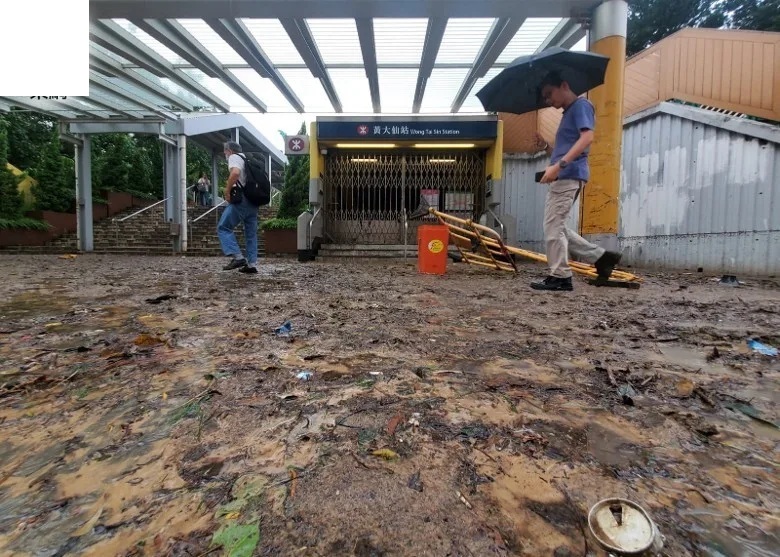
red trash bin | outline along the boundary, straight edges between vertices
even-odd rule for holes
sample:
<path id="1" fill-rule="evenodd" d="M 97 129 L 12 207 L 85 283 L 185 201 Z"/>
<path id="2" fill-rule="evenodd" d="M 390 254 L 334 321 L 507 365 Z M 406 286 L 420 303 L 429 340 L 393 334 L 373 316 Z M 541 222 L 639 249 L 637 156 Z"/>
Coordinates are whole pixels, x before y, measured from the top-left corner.
<path id="1" fill-rule="evenodd" d="M 420 273 L 441 275 L 445 274 L 446 270 L 448 254 L 448 243 L 449 231 L 447 226 L 441 225 L 421 225 L 418 229 L 418 269 Z"/>

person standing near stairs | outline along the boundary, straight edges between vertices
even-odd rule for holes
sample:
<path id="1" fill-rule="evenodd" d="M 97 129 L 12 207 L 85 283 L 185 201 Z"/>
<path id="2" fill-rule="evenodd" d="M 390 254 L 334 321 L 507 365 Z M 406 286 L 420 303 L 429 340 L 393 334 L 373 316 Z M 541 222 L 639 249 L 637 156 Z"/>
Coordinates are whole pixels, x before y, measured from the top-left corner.
<path id="1" fill-rule="evenodd" d="M 228 164 L 229 174 L 225 189 L 225 200 L 228 204 L 220 220 L 217 231 L 223 253 L 231 258 L 222 270 L 232 270 L 237 269 L 244 274 L 257 274 L 258 240 L 258 221 L 259 207 L 252 204 L 242 193 L 241 186 L 246 183 L 246 159 L 240 144 L 231 141 L 224 144 L 224 154 Z M 246 246 L 246 258 L 242 253 L 234 232 L 235 227 L 242 222 Z"/>

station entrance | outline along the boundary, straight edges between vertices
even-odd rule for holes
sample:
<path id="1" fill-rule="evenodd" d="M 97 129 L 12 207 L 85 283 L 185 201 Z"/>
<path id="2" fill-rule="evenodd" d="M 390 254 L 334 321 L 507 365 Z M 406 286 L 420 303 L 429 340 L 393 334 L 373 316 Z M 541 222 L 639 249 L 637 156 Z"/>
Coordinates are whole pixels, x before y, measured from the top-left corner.
<path id="1" fill-rule="evenodd" d="M 430 218 L 424 212 L 429 206 L 467 218 L 477 218 L 484 210 L 485 178 L 485 152 L 469 150 L 437 152 L 367 152 L 354 150 L 333 152 L 326 157 L 324 180 L 324 219 L 326 235 L 336 244 L 403 244 L 405 240 L 414 244 L 417 226 Z"/>
<path id="2" fill-rule="evenodd" d="M 487 198 L 492 180 L 500 177 L 500 147 L 498 176 L 495 167 L 496 142 L 500 140 L 499 121 L 494 117 L 456 119 L 434 121 L 421 118 L 411 122 L 362 122 L 350 119 L 330 119 L 317 122 L 317 143 L 319 151 L 317 177 L 324 238 L 331 244 L 372 245 L 416 244 L 418 226 L 435 220 L 426 213 L 429 207 L 464 218 L 478 220 L 487 208 Z"/>

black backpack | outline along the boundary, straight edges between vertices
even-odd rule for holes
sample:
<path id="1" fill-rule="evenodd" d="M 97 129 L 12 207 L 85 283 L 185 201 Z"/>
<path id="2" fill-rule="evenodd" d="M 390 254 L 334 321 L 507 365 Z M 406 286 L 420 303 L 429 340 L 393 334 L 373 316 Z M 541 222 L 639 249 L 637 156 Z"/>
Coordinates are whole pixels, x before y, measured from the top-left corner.
<path id="1" fill-rule="evenodd" d="M 263 164 L 258 160 L 248 157 L 242 152 L 237 155 L 244 160 L 245 164 L 246 183 L 242 184 L 238 183 L 242 191 L 243 195 L 253 205 L 258 207 L 266 205 L 270 202 L 271 185 Z"/>

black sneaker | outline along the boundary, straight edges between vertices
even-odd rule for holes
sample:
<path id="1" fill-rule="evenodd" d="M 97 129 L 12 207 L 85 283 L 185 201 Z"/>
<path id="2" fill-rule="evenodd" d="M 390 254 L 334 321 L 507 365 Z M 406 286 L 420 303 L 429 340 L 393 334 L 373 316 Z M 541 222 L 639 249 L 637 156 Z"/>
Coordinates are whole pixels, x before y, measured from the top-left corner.
<path id="1" fill-rule="evenodd" d="M 247 263 L 245 258 L 238 259 L 233 258 L 228 264 L 223 267 L 223 270 L 241 269 L 247 266 Z"/>
<path id="2" fill-rule="evenodd" d="M 619 262 L 622 257 L 621 253 L 607 251 L 595 262 L 595 266 L 598 276 L 602 281 L 609 279 L 615 267 Z"/>
<path id="3" fill-rule="evenodd" d="M 252 266 L 245 266 L 241 268 L 240 267 L 239 272 L 246 274 L 258 274 L 258 270 L 256 267 Z"/>
<path id="4" fill-rule="evenodd" d="M 571 277 L 564 278 L 549 276 L 541 282 L 537 282 L 531 283 L 531 287 L 536 290 L 549 291 L 573 291 L 573 286 Z"/>

